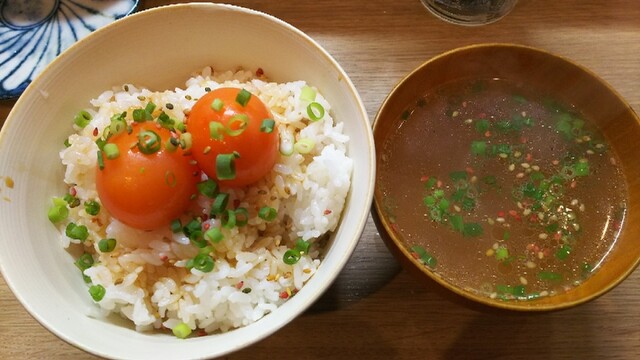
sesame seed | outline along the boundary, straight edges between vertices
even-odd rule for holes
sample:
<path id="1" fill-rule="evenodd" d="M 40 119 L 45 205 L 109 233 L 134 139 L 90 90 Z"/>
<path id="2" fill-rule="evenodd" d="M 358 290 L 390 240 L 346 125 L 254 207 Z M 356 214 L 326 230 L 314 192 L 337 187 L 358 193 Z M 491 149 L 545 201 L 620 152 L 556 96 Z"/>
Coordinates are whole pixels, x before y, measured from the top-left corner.
<path id="1" fill-rule="evenodd" d="M 585 209 L 585 205 L 584 204 L 580 204 L 579 209 L 582 213 Z"/>
<path id="2" fill-rule="evenodd" d="M 499 223 L 504 223 L 506 221 L 505 218 L 501 217 L 498 217 L 494 220 Z"/>
<path id="3" fill-rule="evenodd" d="M 522 153 L 519 151 L 515 151 L 513 155 L 514 155 L 514 157 L 518 158 L 522 156 Z"/>
<path id="4" fill-rule="evenodd" d="M 538 235 L 539 239 L 544 240 L 548 238 L 548 234 L 545 233 L 541 233 Z"/>
<path id="5" fill-rule="evenodd" d="M 537 165 L 534 165 L 530 167 L 535 171 L 539 171 L 540 169 L 541 168 Z"/>
<path id="6" fill-rule="evenodd" d="M 580 225 L 578 223 L 574 223 L 572 224 L 575 231 L 579 231 L 580 229 Z"/>
<path id="7" fill-rule="evenodd" d="M 503 159 L 505 159 L 509 156 L 508 155 L 504 153 L 500 153 L 498 156 Z"/>
<path id="8" fill-rule="evenodd" d="M 537 256 L 538 256 L 539 259 L 544 259 L 544 253 L 542 252 L 538 252 Z"/>
<path id="9" fill-rule="evenodd" d="M 526 266 L 527 268 L 531 269 L 536 268 L 536 264 L 535 263 L 531 261 L 527 261 Z"/>
<path id="10" fill-rule="evenodd" d="M 576 199 L 574 199 L 571 201 L 571 205 L 574 206 L 578 205 L 579 203 L 580 202 Z"/>
<path id="11" fill-rule="evenodd" d="M 467 119 L 463 122 L 466 124 L 471 124 L 473 121 L 474 120 L 470 118 L 468 119 Z"/>
<path id="12" fill-rule="evenodd" d="M 549 292 L 545 290 L 542 291 L 538 294 L 542 297 L 548 296 L 549 294 Z"/>
<path id="13" fill-rule="evenodd" d="M 521 166 L 526 169 L 530 168 L 530 164 L 528 163 L 521 163 Z"/>
<path id="14" fill-rule="evenodd" d="M 521 284 L 523 285 L 527 285 L 528 283 L 527 279 L 521 276 L 520 279 L 519 278 Z"/>
<path id="15" fill-rule="evenodd" d="M 486 254 L 486 256 L 490 257 L 494 255 L 494 250 L 492 249 L 488 249 L 485 254 Z"/>
<path id="16" fill-rule="evenodd" d="M 516 178 L 520 178 L 518 179 L 524 178 L 525 174 L 523 172 L 519 172 L 521 173 L 516 174 Z"/>
<path id="17" fill-rule="evenodd" d="M 523 210 L 523 215 L 526 216 L 530 215 L 531 213 L 531 209 L 529 208 L 527 208 Z"/>
<path id="18" fill-rule="evenodd" d="M 497 250 L 499 248 L 499 244 L 498 243 L 494 243 L 492 247 L 494 249 L 492 250 Z"/>
<path id="19" fill-rule="evenodd" d="M 497 293 L 495 292 L 492 293 L 488 296 L 492 299 L 498 298 L 497 297 Z"/>
<path id="20" fill-rule="evenodd" d="M 510 170 L 508 171 L 514 171 L 515 169 L 515 164 L 510 164 L 508 169 Z"/>

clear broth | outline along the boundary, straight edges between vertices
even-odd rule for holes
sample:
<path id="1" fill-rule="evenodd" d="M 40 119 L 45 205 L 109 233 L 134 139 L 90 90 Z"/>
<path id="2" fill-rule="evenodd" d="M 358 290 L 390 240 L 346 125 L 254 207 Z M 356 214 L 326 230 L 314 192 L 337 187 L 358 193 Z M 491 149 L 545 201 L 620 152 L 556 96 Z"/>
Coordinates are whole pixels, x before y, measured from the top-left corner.
<path id="1" fill-rule="evenodd" d="M 379 165 L 378 183 L 384 195 L 383 206 L 394 229 L 403 239 L 413 254 L 435 273 L 454 285 L 494 298 L 526 300 L 564 292 L 578 285 L 598 268 L 615 242 L 623 224 L 627 205 L 627 189 L 617 158 L 595 126 L 576 109 L 534 89 L 504 80 L 492 79 L 452 82 L 421 98 L 407 109 L 397 121 L 397 126 L 385 141 Z"/>

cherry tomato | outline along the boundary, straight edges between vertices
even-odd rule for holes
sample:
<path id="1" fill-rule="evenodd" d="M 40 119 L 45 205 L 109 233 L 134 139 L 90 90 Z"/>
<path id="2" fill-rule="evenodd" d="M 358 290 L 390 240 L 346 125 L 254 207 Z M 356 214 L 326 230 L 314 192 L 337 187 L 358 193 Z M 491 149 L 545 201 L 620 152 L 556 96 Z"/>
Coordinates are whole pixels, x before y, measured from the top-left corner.
<path id="1" fill-rule="evenodd" d="M 197 101 L 190 113 L 186 122 L 187 129 L 192 135 L 192 153 L 200 168 L 211 178 L 216 180 L 222 185 L 233 187 L 240 187 L 256 182 L 265 176 L 273 167 L 277 159 L 279 138 L 275 127 L 270 131 L 260 130 L 264 119 L 272 119 L 270 111 L 258 97 L 238 88 L 218 88 L 206 94 Z M 234 162 L 235 166 L 235 179 L 221 179 L 216 169 L 216 159 L 219 154 L 237 154 Z M 238 93 L 249 96 L 245 104 L 242 98 L 238 99 Z M 211 125 L 215 129 L 212 136 Z"/>
<path id="2" fill-rule="evenodd" d="M 199 171 L 192 157 L 184 154 L 179 146 L 172 151 L 166 150 L 165 145 L 171 136 L 171 132 L 153 122 L 134 123 L 132 133 L 123 132 L 107 139 L 107 144 L 116 144 L 120 155 L 113 159 L 109 159 L 104 155 L 104 169 L 98 169 L 96 175 L 96 186 L 101 202 L 114 218 L 130 226 L 140 229 L 149 230 L 169 225 L 171 221 L 185 212 L 190 205 L 192 197 L 197 191 L 196 185 L 199 180 Z M 141 149 L 138 145 L 140 131 L 150 136 L 142 138 L 151 141 Z M 161 145 L 157 147 L 150 132 L 154 133 L 161 139 Z"/>

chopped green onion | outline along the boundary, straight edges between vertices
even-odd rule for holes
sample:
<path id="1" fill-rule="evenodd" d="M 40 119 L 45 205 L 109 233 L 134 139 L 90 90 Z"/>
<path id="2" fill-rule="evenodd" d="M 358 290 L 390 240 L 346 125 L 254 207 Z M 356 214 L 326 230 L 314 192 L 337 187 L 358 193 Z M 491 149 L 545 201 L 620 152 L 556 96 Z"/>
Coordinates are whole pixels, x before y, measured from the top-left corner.
<path id="1" fill-rule="evenodd" d="M 513 295 L 517 297 L 524 297 L 526 293 L 526 287 L 523 285 L 518 285 L 513 287 Z"/>
<path id="2" fill-rule="evenodd" d="M 297 141 L 294 145 L 294 149 L 300 154 L 307 154 L 311 152 L 314 148 L 315 147 L 315 143 L 312 139 L 306 138 Z"/>
<path id="3" fill-rule="evenodd" d="M 300 99 L 304 101 L 308 101 L 311 102 L 315 100 L 316 98 L 316 91 L 312 88 L 306 85 L 302 87 L 300 95 Z"/>
<path id="4" fill-rule="evenodd" d="M 115 238 L 107 238 L 105 239 L 101 239 L 98 243 L 99 250 L 104 253 L 112 252 L 115 248 L 117 243 Z"/>
<path id="5" fill-rule="evenodd" d="M 224 103 L 221 99 L 217 98 L 216 98 L 212 101 L 211 105 L 211 109 L 216 110 L 214 111 L 219 111 L 223 108 L 224 104 Z"/>
<path id="6" fill-rule="evenodd" d="M 210 198 L 214 198 L 218 193 L 218 184 L 214 181 L 210 179 L 208 179 L 204 181 L 197 184 L 197 188 L 200 194 Z"/>
<path id="7" fill-rule="evenodd" d="M 194 257 L 191 261 L 186 264 L 188 269 L 194 268 L 204 273 L 207 273 L 212 271 L 214 267 L 214 261 L 212 257 L 207 254 L 200 253 Z"/>
<path id="8" fill-rule="evenodd" d="M 468 175 L 466 171 L 454 171 L 448 174 L 451 180 L 455 182 L 461 180 L 466 180 L 468 179 Z"/>
<path id="9" fill-rule="evenodd" d="M 495 256 L 496 260 L 501 261 L 507 260 L 509 257 L 509 252 L 507 248 L 503 246 L 500 246 L 495 252 Z"/>
<path id="10" fill-rule="evenodd" d="M 172 332 L 177 338 L 184 339 L 188 337 L 191 333 L 192 331 L 190 327 L 185 323 L 181 323 L 177 325 L 172 329 Z"/>
<path id="11" fill-rule="evenodd" d="M 308 241 L 303 240 L 305 239 L 300 238 L 296 241 L 295 250 L 296 250 L 300 252 L 300 254 L 308 254 L 309 252 L 310 247 L 311 243 Z"/>
<path id="12" fill-rule="evenodd" d="M 590 172 L 589 169 L 589 163 L 584 161 L 578 161 L 574 166 L 574 172 L 575 176 L 588 176 Z"/>
<path id="13" fill-rule="evenodd" d="M 170 228 L 173 234 L 174 233 L 178 233 L 181 229 L 182 231 L 182 224 L 180 219 L 174 219 L 171 223 Z"/>
<path id="14" fill-rule="evenodd" d="M 85 270 L 89 268 L 94 265 L 94 260 L 91 254 L 85 252 L 81 255 L 79 257 L 75 262 L 74 264 L 83 272 Z"/>
<path id="15" fill-rule="evenodd" d="M 153 154 L 161 149 L 161 139 L 159 135 L 155 132 L 151 130 L 142 130 L 138 135 L 138 141 L 137 146 L 140 151 L 144 154 Z"/>
<path id="16" fill-rule="evenodd" d="M 473 237 L 482 235 L 483 231 L 483 229 L 481 225 L 477 223 L 465 223 L 463 227 L 463 236 L 468 237 Z"/>
<path id="17" fill-rule="evenodd" d="M 490 124 L 490 122 L 486 119 L 482 119 L 475 122 L 475 127 L 476 131 L 483 133 L 489 130 Z"/>
<path id="18" fill-rule="evenodd" d="M 158 121 L 157 119 L 158 124 L 165 128 L 169 130 L 173 130 L 175 128 L 176 120 L 170 117 L 169 115 L 164 112 L 162 112 L 158 117 Z"/>
<path id="19" fill-rule="evenodd" d="M 434 177 L 429 177 L 425 183 L 425 188 L 430 190 L 431 189 L 437 184 L 437 179 Z"/>
<path id="20" fill-rule="evenodd" d="M 94 285 L 89 288 L 89 292 L 94 301 L 98 302 L 102 300 L 106 294 L 106 290 L 102 285 L 98 284 L 99 285 Z"/>
<path id="21" fill-rule="evenodd" d="M 239 227 L 247 226 L 249 218 L 249 214 L 247 209 L 243 207 L 239 207 L 235 209 L 235 212 L 236 226 Z"/>
<path id="22" fill-rule="evenodd" d="M 132 116 L 134 121 L 137 122 L 143 122 L 147 120 L 146 117 L 145 110 L 143 109 L 134 109 L 132 112 Z"/>
<path id="23" fill-rule="evenodd" d="M 238 136 L 245 131 L 249 124 L 249 117 L 245 114 L 236 114 L 228 120 L 226 128 L 226 132 L 228 135 L 233 137 Z"/>
<path id="24" fill-rule="evenodd" d="M 104 161 L 103 154 L 101 150 L 99 150 L 96 152 L 97 156 L 97 160 L 98 166 L 100 170 L 104 169 Z"/>
<path id="25" fill-rule="evenodd" d="M 224 125 L 222 123 L 215 121 L 211 121 L 209 124 L 210 137 L 215 140 L 221 141 L 223 138 Z"/>
<path id="26" fill-rule="evenodd" d="M 53 204 L 49 209 L 47 214 L 49 219 L 52 223 L 56 223 L 66 219 L 69 214 L 69 210 L 67 206 L 67 202 L 63 199 L 55 196 L 52 200 Z"/>
<path id="27" fill-rule="evenodd" d="M 123 119 L 117 118 L 113 118 L 115 119 L 112 119 L 110 124 L 108 128 L 109 130 L 110 135 L 116 135 L 121 133 L 125 131 L 127 127 L 126 121 Z"/>
<path id="28" fill-rule="evenodd" d="M 221 242 L 224 238 L 224 236 L 219 228 L 215 227 L 214 227 L 207 230 L 204 235 L 205 239 L 206 239 L 212 243 L 217 243 Z"/>
<path id="29" fill-rule="evenodd" d="M 165 148 L 168 152 L 172 152 L 176 151 L 179 145 L 180 145 L 180 141 L 176 138 L 172 136 L 165 142 Z"/>
<path id="30" fill-rule="evenodd" d="M 260 127 L 260 131 L 264 133 L 272 133 L 274 129 L 275 125 L 275 120 L 268 118 L 264 119 L 263 120 Z"/>
<path id="31" fill-rule="evenodd" d="M 198 232 L 196 231 L 201 231 L 202 227 L 201 223 L 197 219 L 193 219 L 182 228 L 183 232 L 187 237 L 191 237 L 192 234 Z"/>
<path id="32" fill-rule="evenodd" d="M 277 215 L 277 210 L 271 207 L 265 206 L 261 208 L 260 209 L 258 215 L 260 218 L 266 221 L 272 221 L 276 219 Z"/>
<path id="33" fill-rule="evenodd" d="M 251 93 L 248 91 L 244 89 L 241 89 L 237 95 L 235 101 L 243 107 L 246 106 L 249 101 L 251 97 Z"/>
<path id="34" fill-rule="evenodd" d="M 538 278 L 542 280 L 557 281 L 563 280 L 562 279 L 562 275 L 558 273 L 549 271 L 540 271 L 538 274 Z"/>
<path id="35" fill-rule="evenodd" d="M 83 109 L 82 111 L 75 115 L 74 120 L 74 124 L 81 128 L 85 127 L 89 124 L 92 119 L 92 115 Z"/>
<path id="36" fill-rule="evenodd" d="M 192 137 L 191 133 L 185 132 L 181 134 L 180 135 L 180 145 L 183 150 L 186 151 L 190 150 L 192 146 Z"/>
<path id="37" fill-rule="evenodd" d="M 89 200 L 85 202 L 84 207 L 85 205 L 85 210 L 88 214 L 93 216 L 98 215 L 99 212 L 101 207 L 99 203 L 93 200 Z"/>
<path id="38" fill-rule="evenodd" d="M 84 241 L 88 238 L 89 232 L 88 234 L 88 229 L 86 226 L 82 225 L 76 225 L 75 223 L 71 222 L 66 226 L 65 231 L 65 233 L 69 238 Z"/>
<path id="39" fill-rule="evenodd" d="M 486 153 L 487 145 L 485 141 L 473 141 L 471 145 L 471 150 L 472 154 L 477 155 L 485 155 Z"/>
<path id="40" fill-rule="evenodd" d="M 118 158 L 120 154 L 119 150 L 116 144 L 111 143 L 107 143 L 106 145 L 105 143 L 103 150 L 106 157 L 111 160 Z"/>
<path id="41" fill-rule="evenodd" d="M 221 214 L 221 222 L 222 226 L 228 229 L 234 228 L 236 225 L 237 221 L 236 217 L 236 213 L 233 209 L 229 209 L 227 210 Z"/>
<path id="42" fill-rule="evenodd" d="M 315 121 L 321 120 L 324 117 L 325 111 L 324 107 L 320 104 L 316 102 L 311 102 L 307 107 L 307 116 L 308 114 L 310 120 Z"/>
<path id="43" fill-rule="evenodd" d="M 426 251 L 422 246 L 416 245 L 411 248 L 411 251 L 415 253 L 422 262 L 422 263 L 431 268 L 435 268 L 437 265 L 437 259 Z"/>
<path id="44" fill-rule="evenodd" d="M 299 251 L 293 250 L 291 249 L 286 251 L 283 257 L 283 262 L 288 265 L 293 265 L 295 264 L 300 260 L 301 256 Z"/>
<path id="45" fill-rule="evenodd" d="M 457 215 L 453 215 L 449 216 L 449 221 L 454 231 L 461 232 L 463 231 L 464 227 L 463 217 L 460 215 L 455 214 Z"/>
<path id="46" fill-rule="evenodd" d="M 211 207 L 210 214 L 211 215 L 217 215 L 221 214 L 226 210 L 227 204 L 229 200 L 229 194 L 227 193 L 221 193 L 217 194 Z"/>
<path id="47" fill-rule="evenodd" d="M 218 154 L 216 158 L 216 174 L 218 179 L 223 180 L 230 180 L 235 179 L 236 175 L 235 168 L 235 162 L 236 154 Z"/>
<path id="48" fill-rule="evenodd" d="M 144 111 L 150 115 L 151 115 L 156 108 L 156 106 L 153 102 L 149 102 L 145 107 Z"/>
<path id="49" fill-rule="evenodd" d="M 555 256 L 560 260 L 566 260 L 569 256 L 570 255 L 572 250 L 570 246 L 568 244 L 564 244 L 556 251 Z"/>

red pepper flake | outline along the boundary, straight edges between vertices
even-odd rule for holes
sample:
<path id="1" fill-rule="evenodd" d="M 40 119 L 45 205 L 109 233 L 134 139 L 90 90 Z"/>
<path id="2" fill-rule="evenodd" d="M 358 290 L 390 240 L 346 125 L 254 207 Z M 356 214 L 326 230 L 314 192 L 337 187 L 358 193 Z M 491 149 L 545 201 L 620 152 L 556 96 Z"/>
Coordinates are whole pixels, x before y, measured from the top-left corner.
<path id="1" fill-rule="evenodd" d="M 204 336 L 208 335 L 204 329 L 199 329 L 197 333 L 197 336 L 201 337 Z"/>
<path id="2" fill-rule="evenodd" d="M 497 214 L 498 217 L 503 218 L 505 217 L 505 212 L 503 211 L 499 211 Z"/>
<path id="3" fill-rule="evenodd" d="M 281 299 L 285 299 L 289 298 L 289 293 L 286 291 L 282 291 L 279 295 L 279 296 Z"/>
<path id="4" fill-rule="evenodd" d="M 527 153 L 526 157 L 526 161 L 529 162 L 531 162 L 533 158 L 532 154 L 528 153 Z"/>
<path id="5" fill-rule="evenodd" d="M 523 144 L 524 144 L 528 142 L 528 138 L 523 136 L 523 137 L 520 138 L 520 143 Z"/>
<path id="6" fill-rule="evenodd" d="M 69 190 L 69 193 L 70 195 L 75 197 L 77 195 L 77 191 L 75 187 L 71 187 Z"/>
<path id="7" fill-rule="evenodd" d="M 395 223 L 391 223 L 391 225 L 390 225 L 393 231 L 397 233 L 398 231 L 399 233 L 399 228 L 397 224 L 394 222 Z"/>
<path id="8" fill-rule="evenodd" d="M 481 113 L 477 116 L 481 119 L 487 118 L 486 117 L 486 113 Z"/>
<path id="9" fill-rule="evenodd" d="M 324 211 L 324 215 L 330 215 L 332 212 L 333 211 L 329 209 L 325 209 Z"/>
<path id="10" fill-rule="evenodd" d="M 470 167 L 466 167 L 466 169 L 465 169 L 468 174 L 472 174 L 474 173 L 474 169 Z"/>
<path id="11" fill-rule="evenodd" d="M 532 222 L 538 222 L 538 218 L 537 215 L 531 215 L 529 219 L 531 223 Z"/>
<path id="12" fill-rule="evenodd" d="M 211 225 L 210 223 L 206 222 L 207 223 L 203 223 L 203 230 L 205 230 L 205 231 L 210 229 Z"/>
<path id="13" fill-rule="evenodd" d="M 484 134 L 485 137 L 491 137 L 491 133 L 488 129 Z"/>
<path id="14" fill-rule="evenodd" d="M 535 244 L 533 243 L 529 243 L 531 244 L 527 244 L 526 249 L 529 251 L 533 251 L 535 247 Z"/>
<path id="15" fill-rule="evenodd" d="M 97 127 L 93 129 L 93 136 L 98 136 L 99 132 L 98 128 Z"/>
<path id="16" fill-rule="evenodd" d="M 467 102 L 465 101 L 463 101 L 462 105 L 465 109 L 467 106 Z"/>
<path id="17" fill-rule="evenodd" d="M 518 215 L 517 211 L 516 211 L 512 209 L 513 210 L 509 210 L 508 212 L 510 216 L 515 217 Z"/>
<path id="18" fill-rule="evenodd" d="M 260 77 L 264 75 L 264 71 L 263 69 L 259 67 L 260 68 L 257 68 L 256 72 L 256 76 Z"/>
<path id="19" fill-rule="evenodd" d="M 573 180 L 570 185 L 571 188 L 575 188 L 577 186 L 577 182 L 574 180 Z"/>
<path id="20" fill-rule="evenodd" d="M 419 255 L 415 252 L 411 252 L 411 256 L 415 259 L 417 259 L 415 260 L 419 259 Z"/>
<path id="21" fill-rule="evenodd" d="M 235 208 L 239 207 L 240 203 L 240 200 L 239 199 L 235 199 L 234 202 L 234 206 Z"/>
<path id="22" fill-rule="evenodd" d="M 244 287 L 244 282 L 242 281 L 238 282 L 236 285 L 236 289 L 242 289 L 243 285 Z"/>
<path id="23" fill-rule="evenodd" d="M 441 180 L 437 180 L 436 184 L 437 188 L 441 188 L 443 185 L 442 181 Z"/>
<path id="24" fill-rule="evenodd" d="M 168 256 L 164 254 L 160 256 L 160 260 L 164 262 L 168 260 Z"/>
<path id="25" fill-rule="evenodd" d="M 420 178 L 420 182 L 425 182 L 431 177 L 427 176 L 423 176 Z"/>
<path id="26" fill-rule="evenodd" d="M 554 239 L 556 240 L 560 240 L 561 238 L 561 234 L 560 232 L 556 232 L 554 235 Z"/>

